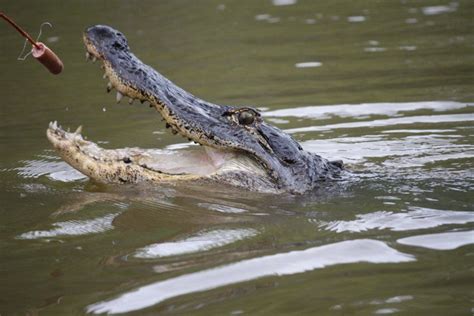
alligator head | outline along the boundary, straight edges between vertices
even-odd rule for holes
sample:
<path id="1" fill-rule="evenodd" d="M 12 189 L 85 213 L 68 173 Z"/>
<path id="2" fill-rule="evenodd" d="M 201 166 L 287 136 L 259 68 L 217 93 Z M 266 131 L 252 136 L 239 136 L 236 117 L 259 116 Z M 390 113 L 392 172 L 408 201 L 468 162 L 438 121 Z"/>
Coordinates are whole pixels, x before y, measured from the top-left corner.
<path id="1" fill-rule="evenodd" d="M 225 105 L 217 105 L 200 99 L 180 88 L 149 66 L 143 63 L 131 52 L 126 38 L 122 33 L 108 26 L 97 25 L 87 29 L 83 35 L 87 58 L 102 62 L 105 75 L 109 80 L 107 90 L 117 89 L 117 102 L 125 95 L 132 100 L 148 101 L 160 114 L 172 131 L 207 148 L 207 157 L 211 157 L 211 168 L 205 172 L 198 172 L 192 168 L 180 167 L 178 172 L 174 172 L 159 165 L 165 158 L 152 150 L 130 149 L 106 150 L 89 141 L 84 140 L 78 131 L 71 133 L 66 132 L 55 123 L 50 125 L 47 131 L 47 137 L 65 161 L 94 180 L 100 182 L 134 183 L 143 181 L 192 180 L 203 178 L 227 178 L 240 179 L 231 183 L 242 182 L 245 187 L 246 179 L 265 178 L 278 189 L 293 192 L 303 192 L 314 187 L 318 181 L 336 176 L 341 169 L 341 164 L 328 161 L 315 154 L 304 151 L 298 142 L 279 129 L 265 122 L 258 110 L 252 107 L 237 107 Z M 200 160 L 181 159 L 194 166 Z M 231 168 L 226 160 L 233 161 Z M 216 163 L 216 155 L 220 161 Z"/>

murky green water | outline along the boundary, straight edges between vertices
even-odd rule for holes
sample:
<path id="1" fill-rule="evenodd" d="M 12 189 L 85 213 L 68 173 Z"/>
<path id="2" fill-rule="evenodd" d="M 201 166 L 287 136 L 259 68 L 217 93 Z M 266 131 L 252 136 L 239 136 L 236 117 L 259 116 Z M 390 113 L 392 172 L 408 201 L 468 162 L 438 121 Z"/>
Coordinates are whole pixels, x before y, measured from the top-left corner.
<path id="1" fill-rule="evenodd" d="M 0 144 L 2 152 L 0 194 L 0 314 L 61 315 L 107 312 L 128 312 L 136 314 L 263 315 L 352 315 L 385 314 L 422 315 L 471 315 L 474 309 L 473 123 L 474 119 L 474 6 L 472 1 L 270 1 L 159 1 L 96 2 L 90 1 L 2 2 L 1 8 L 34 34 L 43 21 L 53 22 L 54 30 L 44 29 L 42 39 L 62 57 L 66 70 L 58 77 L 50 75 L 31 58 L 24 62 L 15 61 L 23 42 L 5 23 L 0 26 L 1 103 Z M 164 148 L 184 141 L 166 131 L 157 114 L 144 106 L 115 105 L 113 96 L 106 94 L 100 68 L 86 63 L 80 34 L 87 25 L 106 23 L 126 33 L 135 54 L 181 86 L 206 100 L 223 104 L 255 105 L 263 109 L 266 120 L 291 133 L 307 149 L 332 159 L 343 159 L 355 175 L 348 181 L 324 184 L 321 188 L 302 196 L 260 194 L 218 186 L 202 187 L 186 186 L 138 187 L 93 185 L 58 159 L 45 138 L 47 123 L 53 119 L 73 128 L 83 123 L 85 135 L 107 147 L 135 146 Z"/>

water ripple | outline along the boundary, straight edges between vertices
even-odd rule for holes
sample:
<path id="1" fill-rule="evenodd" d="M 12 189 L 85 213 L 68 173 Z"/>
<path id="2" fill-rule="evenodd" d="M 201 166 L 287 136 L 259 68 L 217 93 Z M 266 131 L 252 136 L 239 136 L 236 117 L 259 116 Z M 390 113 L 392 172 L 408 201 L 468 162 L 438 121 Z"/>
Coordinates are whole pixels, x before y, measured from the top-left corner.
<path id="1" fill-rule="evenodd" d="M 474 244 L 474 231 L 470 231 L 456 232 L 450 232 L 434 234 L 430 234 L 414 236 L 398 239 L 397 242 L 401 244 L 420 247 L 438 250 L 450 250 L 458 248 L 462 246 L 470 244 Z"/>
<path id="2" fill-rule="evenodd" d="M 332 117 L 340 117 L 344 118 L 351 117 L 364 117 L 370 115 L 380 115 L 393 116 L 404 112 L 420 110 L 431 110 L 437 112 L 441 112 L 459 109 L 474 106 L 474 103 L 463 103 L 451 101 L 426 101 L 422 102 L 417 102 L 395 103 L 391 102 L 379 103 L 346 104 L 334 105 L 308 106 L 304 107 L 283 109 L 265 112 L 264 115 L 270 117 L 302 117 L 316 119 L 324 119 Z"/>
<path id="3" fill-rule="evenodd" d="M 23 161 L 23 166 L 14 169 L 18 171 L 18 175 L 19 175 L 25 178 L 37 178 L 41 176 L 46 175 L 50 178 L 57 181 L 68 182 L 85 179 L 87 178 L 86 176 L 73 168 L 65 162 L 63 161 L 52 160 L 57 158 L 51 157 L 52 158 L 44 157 L 46 158 L 35 160 L 29 160 Z"/>
<path id="4" fill-rule="evenodd" d="M 246 260 L 215 268 L 183 275 L 177 277 L 147 285 L 123 294 L 115 299 L 94 304 L 87 307 L 88 312 L 97 313 L 122 313 L 142 309 L 156 304 L 171 298 L 191 293 L 204 291 L 228 285 L 251 280 L 268 276 L 279 276 L 295 274 L 322 268 L 333 265 L 339 264 L 360 262 L 377 263 L 394 263 L 415 261 L 414 257 L 391 248 L 381 241 L 366 239 L 360 239 L 335 243 L 299 251 L 295 251 Z"/>
<path id="5" fill-rule="evenodd" d="M 459 135 L 448 135 L 432 134 L 401 137 L 394 139 L 390 138 L 386 133 L 379 135 L 368 135 L 357 137 L 342 137 L 331 139 L 320 139 L 310 140 L 302 143 L 303 148 L 309 151 L 315 152 L 323 156 L 333 159 L 341 159 L 346 162 L 355 163 L 365 161 L 370 158 L 386 158 L 382 164 L 388 166 L 407 167 L 420 166 L 437 161 L 470 158 L 474 157 L 474 146 L 469 144 L 461 143 L 456 142 L 465 136 Z"/>
<path id="6" fill-rule="evenodd" d="M 171 256 L 204 251 L 219 247 L 247 238 L 257 235 L 257 231 L 253 229 L 233 229 L 231 230 L 225 230 L 203 231 L 184 239 L 171 242 L 158 243 L 147 246 L 138 250 L 134 256 L 138 258 L 154 258 Z"/>
<path id="7" fill-rule="evenodd" d="M 468 212 L 441 210 L 418 207 L 412 207 L 406 212 L 402 212 L 398 213 L 385 211 L 381 211 L 365 214 L 356 215 L 356 219 L 351 221 L 342 221 L 320 222 L 318 227 L 339 233 L 346 232 L 361 232 L 373 229 L 389 229 L 393 231 L 405 231 L 410 230 L 431 228 L 447 224 L 465 224 L 470 222 L 474 222 L 474 213 Z"/>
<path id="8" fill-rule="evenodd" d="M 75 236 L 82 235 L 105 232 L 105 231 L 113 229 L 112 220 L 119 214 L 110 214 L 105 216 L 89 220 L 74 220 L 62 222 L 58 222 L 53 224 L 55 228 L 48 230 L 43 230 L 33 231 L 27 232 L 17 236 L 17 239 L 36 239 L 49 237 L 70 236 Z"/>
<path id="9" fill-rule="evenodd" d="M 453 2 L 448 5 L 444 5 L 432 6 L 423 7 L 422 10 L 423 14 L 428 16 L 454 12 L 457 10 L 458 4 L 455 2 Z"/>
<path id="10" fill-rule="evenodd" d="M 424 123 L 433 123 L 435 124 L 440 123 L 463 122 L 470 122 L 474 121 L 474 114 L 453 114 L 451 115 L 435 115 L 415 116 L 395 118 L 355 122 L 342 123 L 319 126 L 313 126 L 289 129 L 284 130 L 288 133 L 295 133 L 319 131 L 324 131 L 337 129 L 365 128 L 390 126 L 397 125 L 404 125 Z"/>

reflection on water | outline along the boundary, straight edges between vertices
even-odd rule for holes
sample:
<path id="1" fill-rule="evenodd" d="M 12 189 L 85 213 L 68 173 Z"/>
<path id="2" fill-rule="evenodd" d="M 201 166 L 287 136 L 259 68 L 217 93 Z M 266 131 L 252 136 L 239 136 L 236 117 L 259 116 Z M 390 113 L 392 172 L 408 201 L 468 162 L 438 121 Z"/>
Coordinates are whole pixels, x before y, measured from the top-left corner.
<path id="1" fill-rule="evenodd" d="M 297 68 L 305 68 L 318 67 L 322 66 L 322 64 L 321 62 L 311 61 L 310 62 L 306 62 L 296 63 L 295 66 Z"/>
<path id="2" fill-rule="evenodd" d="M 404 112 L 423 110 L 431 110 L 437 112 L 441 112 L 465 108 L 470 106 L 474 106 L 474 103 L 464 103 L 448 101 L 432 101 L 428 102 L 389 103 L 356 104 L 352 105 L 348 104 L 338 105 L 316 106 L 311 106 L 296 108 L 268 111 L 264 113 L 265 116 L 274 117 L 305 117 L 315 119 L 326 119 L 331 117 L 354 118 L 362 118 L 371 115 L 399 116 Z"/>
<path id="3" fill-rule="evenodd" d="M 37 178 L 43 175 L 48 175 L 51 179 L 59 181 L 67 182 L 72 181 L 83 179 L 87 179 L 87 177 L 74 169 L 69 165 L 63 161 L 58 161 L 56 157 L 46 156 L 46 155 L 41 157 L 37 160 L 28 160 L 22 162 L 23 165 L 17 168 L 18 174 L 27 178 L 30 177 Z"/>
<path id="4" fill-rule="evenodd" d="M 257 230 L 247 229 L 239 229 L 237 230 L 218 230 L 201 232 L 193 236 L 177 241 L 153 244 L 137 250 L 136 254 L 134 256 L 138 258 L 154 258 L 178 255 L 208 250 L 214 248 L 223 246 L 232 243 L 236 241 L 254 236 L 257 234 Z"/>
<path id="5" fill-rule="evenodd" d="M 32 31 L 46 19 L 56 26 L 43 37 L 65 62 L 65 71 L 58 77 L 50 76 L 32 60 L 14 61 L 23 42 L 7 28 L 0 28 L 3 99 L 0 125 L 1 167 L 0 243 L 2 274 L 1 314 L 74 314 L 131 311 L 147 314 L 225 315 L 250 314 L 444 315 L 472 313 L 472 260 L 474 233 L 474 163 L 473 123 L 474 119 L 472 1 L 399 1 L 331 2 L 284 0 L 264 1 L 192 1 L 91 3 L 55 1 L 37 4 L 23 1 L 6 2 L 1 8 Z M 85 65 L 80 32 L 87 26 L 97 23 L 111 24 L 125 33 L 135 54 L 184 88 L 204 99 L 221 104 L 239 104 L 259 107 L 266 121 L 289 132 L 306 149 L 333 160 L 342 159 L 349 170 L 347 179 L 326 182 L 304 195 L 256 193 L 214 183 L 120 186 L 95 184 L 67 165 L 52 151 L 44 136 L 48 121 L 58 120 L 71 127 L 84 124 L 88 135 L 107 148 L 140 147 L 170 151 L 176 158 L 195 145 L 167 132 L 158 115 L 142 105 L 114 105 L 114 98 L 106 94 L 101 71 Z"/>
<path id="6" fill-rule="evenodd" d="M 398 243 L 406 245 L 421 247 L 438 250 L 450 250 L 455 249 L 462 246 L 472 244 L 474 243 L 474 231 L 467 231 L 465 232 L 450 232 L 435 234 L 430 234 L 415 236 L 399 239 L 397 241 Z"/>
<path id="7" fill-rule="evenodd" d="M 280 6 L 293 5 L 297 3 L 297 0 L 272 0 L 273 5 L 278 6 Z"/>
<path id="8" fill-rule="evenodd" d="M 382 135 L 368 135 L 361 137 L 340 137 L 335 139 L 315 140 L 306 141 L 302 143 L 304 149 L 311 151 L 317 151 L 326 156 L 352 163 L 360 163 L 375 158 L 388 158 L 382 163 L 386 166 L 395 166 L 399 168 L 407 168 L 420 166 L 440 160 L 453 160 L 474 157 L 474 146 L 467 144 L 459 143 L 459 138 L 463 138 L 463 136 L 457 135 L 448 135 L 432 134 L 412 136 L 401 136 L 395 139 L 388 135 L 380 134 Z M 416 132 L 416 134 L 421 134 L 421 132 Z"/>
<path id="9" fill-rule="evenodd" d="M 116 214 L 110 214 L 103 217 L 97 218 L 90 220 L 75 220 L 63 222 L 58 222 L 53 224 L 54 229 L 47 230 L 33 231 L 27 232 L 22 234 L 17 237 L 19 239 L 35 239 L 49 237 L 75 236 L 98 233 L 104 232 L 108 230 L 113 229 L 112 223 L 113 219 L 118 215 Z"/>
<path id="10" fill-rule="evenodd" d="M 375 120 L 369 121 L 355 122 L 332 124 L 320 126 L 314 126 L 289 129 L 285 132 L 292 133 L 297 133 L 319 131 L 324 131 L 338 129 L 363 128 L 367 127 L 368 128 L 401 125 L 422 124 L 451 123 L 461 123 L 466 122 L 466 123 L 474 121 L 474 114 L 453 114 L 451 115 L 434 115 L 416 116 L 397 118 Z"/>
<path id="11" fill-rule="evenodd" d="M 400 295 L 398 296 L 391 297 L 384 299 L 375 299 L 368 301 L 357 301 L 351 304 L 353 308 L 355 306 L 372 305 L 376 306 L 379 305 L 384 305 L 393 306 L 393 304 L 397 304 L 413 300 L 415 298 L 411 295 Z M 386 307 L 380 308 L 374 310 L 373 314 L 391 314 L 400 311 L 400 309 L 393 307 Z M 344 309 L 342 305 L 338 304 L 331 307 L 330 310 L 336 311 Z"/>
<path id="12" fill-rule="evenodd" d="M 424 15 L 436 15 L 446 13 L 455 12 L 457 9 L 459 4 L 456 2 L 452 2 L 448 5 L 428 6 L 421 9 Z"/>
<path id="13" fill-rule="evenodd" d="M 144 308 L 170 298 L 181 295 L 215 288 L 234 283 L 241 282 L 272 275 L 283 276 L 318 269 L 337 264 L 361 262 L 378 263 L 385 263 L 408 262 L 415 260 L 413 256 L 396 251 L 380 241 L 359 239 L 359 240 L 347 241 L 311 248 L 305 250 L 267 256 L 239 262 L 230 265 L 185 275 L 148 285 L 124 294 L 116 299 L 95 304 L 88 307 L 88 312 L 101 313 L 121 313 Z"/>
<path id="14" fill-rule="evenodd" d="M 321 223 L 320 227 L 339 233 L 344 232 L 359 232 L 371 229 L 389 229 L 393 231 L 400 231 L 430 228 L 448 224 L 464 224 L 474 222 L 474 214 L 471 212 L 461 212 L 440 210 L 417 207 L 410 207 L 408 211 L 398 213 L 381 211 L 365 214 L 356 215 L 357 220 L 349 221 L 337 221 L 326 223 Z"/>
<path id="15" fill-rule="evenodd" d="M 219 212 L 226 213 L 244 213 L 248 211 L 244 208 L 237 207 L 234 205 L 223 205 L 207 203 L 199 203 L 198 205 L 205 208 Z"/>
<path id="16" fill-rule="evenodd" d="M 347 21 L 350 22 L 355 23 L 362 22 L 366 21 L 366 17 L 362 16 L 349 16 L 348 18 L 347 16 Z"/>

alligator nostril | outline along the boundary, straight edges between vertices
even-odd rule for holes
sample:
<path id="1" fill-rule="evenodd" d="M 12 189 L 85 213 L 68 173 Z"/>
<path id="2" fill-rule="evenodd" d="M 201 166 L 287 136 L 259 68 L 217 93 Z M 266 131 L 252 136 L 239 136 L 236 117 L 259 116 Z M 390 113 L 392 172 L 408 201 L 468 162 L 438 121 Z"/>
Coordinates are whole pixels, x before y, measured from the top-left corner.
<path id="1" fill-rule="evenodd" d="M 115 48 L 119 49 L 123 49 L 124 46 L 120 43 L 116 41 L 115 41 L 112 46 Z"/>
<path id="2" fill-rule="evenodd" d="M 128 157 L 124 157 L 123 160 L 124 163 L 128 164 L 132 162 L 132 160 Z"/>

